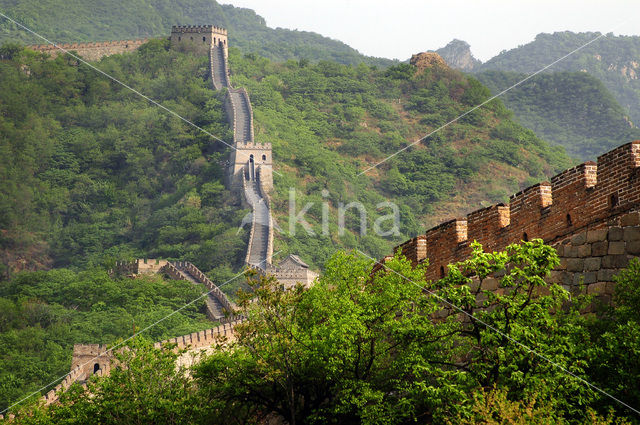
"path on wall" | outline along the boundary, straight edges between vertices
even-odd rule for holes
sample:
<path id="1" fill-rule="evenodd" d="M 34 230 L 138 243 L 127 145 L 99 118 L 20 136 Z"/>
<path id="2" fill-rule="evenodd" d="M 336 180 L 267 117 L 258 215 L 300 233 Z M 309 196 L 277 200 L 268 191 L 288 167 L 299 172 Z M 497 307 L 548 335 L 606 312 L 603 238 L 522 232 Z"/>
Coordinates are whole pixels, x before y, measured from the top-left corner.
<path id="1" fill-rule="evenodd" d="M 265 270 L 270 260 L 270 252 L 269 241 L 273 231 L 269 204 L 261 192 L 260 174 L 255 165 L 258 158 L 246 158 L 247 162 L 245 176 L 243 184 L 245 201 L 252 207 L 253 216 L 247 253 L 245 261 L 247 265 Z M 228 89 L 229 102 L 232 110 L 232 124 L 234 132 L 234 146 L 240 146 L 247 143 L 253 143 L 252 112 L 249 98 L 245 88 L 235 89 L 230 85 L 228 74 L 228 62 L 222 46 L 215 46 L 210 51 L 211 76 L 214 88 L 218 90 L 224 88 Z"/>
<path id="2" fill-rule="evenodd" d="M 202 284 L 210 291 L 206 300 L 207 312 L 211 320 L 223 322 L 230 320 L 230 314 L 235 310 L 235 306 L 228 298 L 206 275 L 190 262 L 182 261 L 175 261 L 168 264 L 165 268 L 165 272 L 175 278 L 189 281 L 195 284 Z"/>

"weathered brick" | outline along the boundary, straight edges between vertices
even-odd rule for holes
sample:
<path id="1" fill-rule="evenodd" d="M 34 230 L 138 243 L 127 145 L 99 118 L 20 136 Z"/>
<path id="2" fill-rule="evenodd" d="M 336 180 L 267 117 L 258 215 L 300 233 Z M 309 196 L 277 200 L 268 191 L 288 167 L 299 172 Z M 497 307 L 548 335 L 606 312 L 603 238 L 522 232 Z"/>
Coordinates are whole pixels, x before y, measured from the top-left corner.
<path id="1" fill-rule="evenodd" d="M 601 242 L 597 242 L 593 243 L 592 248 L 592 256 L 603 256 L 607 254 L 608 250 L 608 242 L 604 241 L 599 241 Z"/>
<path id="2" fill-rule="evenodd" d="M 613 281 L 613 277 L 616 275 L 618 271 L 614 269 L 602 269 L 598 271 L 598 280 L 601 281 Z"/>
<path id="3" fill-rule="evenodd" d="M 606 282 L 596 282 L 598 283 L 594 283 L 587 286 L 587 293 L 590 294 L 597 294 L 604 293 L 606 289 Z"/>
<path id="4" fill-rule="evenodd" d="M 636 241 L 640 240 L 640 226 L 635 226 L 633 227 L 628 227 L 624 228 L 624 235 L 623 237 L 625 241 Z"/>
<path id="5" fill-rule="evenodd" d="M 629 241 L 631 242 L 627 242 L 626 249 L 628 254 L 635 255 L 640 255 L 640 241 Z"/>
<path id="6" fill-rule="evenodd" d="M 600 269 L 601 265 L 601 257 L 591 257 L 585 259 L 584 268 L 585 271 L 596 271 Z"/>
<path id="7" fill-rule="evenodd" d="M 560 257 L 564 256 L 564 245 L 559 245 L 554 247 L 559 257 Z"/>
<path id="8" fill-rule="evenodd" d="M 588 272 L 584 273 L 583 278 L 583 283 L 585 284 L 589 284 L 597 282 L 597 272 L 595 271 L 591 271 L 593 272 Z"/>
<path id="9" fill-rule="evenodd" d="M 577 247 L 578 249 L 578 257 L 582 258 L 591 256 L 591 250 L 592 252 L 591 244 L 585 244 Z"/>
<path id="10" fill-rule="evenodd" d="M 589 230 L 587 233 L 587 242 L 592 243 L 594 242 L 605 241 L 607 236 L 608 230 L 609 229 L 598 229 L 594 230 Z"/>
<path id="11" fill-rule="evenodd" d="M 621 226 L 636 226 L 640 225 L 640 212 L 635 212 L 631 213 L 621 217 L 620 222 Z"/>
<path id="12" fill-rule="evenodd" d="M 623 239 L 623 235 L 624 233 L 623 228 L 619 227 L 612 227 L 609 229 L 608 236 L 608 240 L 611 241 L 619 241 Z"/>
<path id="13" fill-rule="evenodd" d="M 577 234 L 573 236 L 572 235 L 571 242 L 574 245 L 580 245 L 585 243 L 587 239 L 587 237 L 586 232 L 581 232 Z"/>
<path id="14" fill-rule="evenodd" d="M 601 266 L 602 268 L 609 269 L 625 267 L 628 262 L 626 255 L 606 255 L 608 256 L 602 257 L 602 261 Z"/>
<path id="15" fill-rule="evenodd" d="M 578 247 L 571 245 L 566 245 L 564 249 L 564 256 L 568 258 L 574 258 L 578 257 Z"/>
<path id="16" fill-rule="evenodd" d="M 486 290 L 493 291 L 497 289 L 499 285 L 499 283 L 498 279 L 492 278 L 486 278 L 482 283 L 482 288 Z"/>
<path id="17" fill-rule="evenodd" d="M 611 255 L 620 255 L 625 253 L 625 242 L 623 241 L 612 241 L 614 242 L 609 242 L 608 254 Z"/>
<path id="18" fill-rule="evenodd" d="M 567 271 L 572 272 L 578 272 L 583 270 L 584 268 L 584 259 L 578 258 L 571 258 L 567 260 Z"/>

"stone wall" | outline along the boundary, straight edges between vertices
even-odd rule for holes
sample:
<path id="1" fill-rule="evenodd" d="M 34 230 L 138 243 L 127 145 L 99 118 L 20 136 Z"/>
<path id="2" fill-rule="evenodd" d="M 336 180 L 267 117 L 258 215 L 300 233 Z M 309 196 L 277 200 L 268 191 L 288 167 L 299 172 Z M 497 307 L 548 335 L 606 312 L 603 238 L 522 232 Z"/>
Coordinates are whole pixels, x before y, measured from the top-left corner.
<path id="1" fill-rule="evenodd" d="M 171 30 L 170 42 L 172 48 L 179 50 L 186 50 L 207 55 L 213 46 L 223 46 L 226 55 L 228 39 L 227 34 L 227 30 L 223 28 L 210 25 L 203 25 L 201 26 L 173 26 Z"/>
<path id="2" fill-rule="evenodd" d="M 115 54 L 120 54 L 137 50 L 140 46 L 148 41 L 147 39 L 140 39 L 136 40 L 132 40 L 101 42 L 79 43 L 58 44 L 57 47 L 50 44 L 34 45 L 28 46 L 29 49 L 50 54 L 53 58 L 64 52 L 61 49 L 68 51 L 75 51 L 84 59 L 88 61 L 98 61 L 103 57 Z"/>
<path id="3" fill-rule="evenodd" d="M 552 178 L 550 182 L 544 182 L 528 188 L 512 196 L 508 205 L 499 204 L 475 211 L 462 218 L 453 219 L 429 230 L 397 247 L 394 251 L 399 250 L 415 264 L 428 260 L 427 279 L 438 279 L 446 273 L 448 264 L 465 260 L 471 253 L 470 245 L 474 240 L 479 242 L 489 251 L 498 251 L 513 243 L 538 238 L 554 246 L 570 244 L 568 252 L 574 254 L 573 246 L 579 246 L 582 236 L 590 235 L 590 247 L 580 248 L 585 257 L 601 258 L 598 270 L 620 269 L 609 265 L 624 263 L 621 257 L 610 258 L 609 256 L 622 255 L 633 256 L 638 254 L 636 240 L 616 239 L 622 226 L 623 238 L 629 238 L 636 234 L 636 230 L 625 228 L 633 225 L 636 215 L 628 213 L 640 210 L 640 141 L 633 141 L 600 156 L 597 162 L 588 162 L 567 170 Z M 563 272 L 576 273 L 581 261 L 567 261 L 563 263 L 572 270 L 558 270 Z M 595 241 L 594 230 L 607 231 L 606 240 Z M 593 269 L 598 260 L 588 261 L 588 267 Z M 594 255 L 601 252 L 605 244 L 607 252 L 601 255 Z M 593 274 L 589 274 L 584 277 L 589 281 L 593 280 Z M 610 231 L 614 239 L 610 239 L 608 228 L 616 229 Z M 559 276 L 565 281 L 569 278 L 565 275 Z M 601 272 L 601 277 L 612 273 Z M 596 283 L 609 282 L 596 279 Z M 595 242 L 604 242 L 595 247 Z M 586 254 L 588 249 L 592 250 L 591 254 Z M 571 276 L 572 282 L 578 278 Z"/>

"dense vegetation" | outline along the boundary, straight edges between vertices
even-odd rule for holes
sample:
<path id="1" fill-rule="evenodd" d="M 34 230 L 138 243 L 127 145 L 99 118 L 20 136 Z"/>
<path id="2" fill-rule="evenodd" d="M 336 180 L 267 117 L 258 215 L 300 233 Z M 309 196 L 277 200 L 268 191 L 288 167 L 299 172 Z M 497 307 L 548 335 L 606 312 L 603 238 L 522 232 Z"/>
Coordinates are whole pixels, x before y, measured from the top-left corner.
<path id="1" fill-rule="evenodd" d="M 640 261 L 636 260 L 617 278 L 616 307 L 601 311 L 597 319 L 578 313 L 591 300 L 573 297 L 559 285 L 544 281 L 550 270 L 560 262 L 554 250 L 538 240 L 510 246 L 502 253 L 484 253 L 479 245 L 469 260 L 450 267 L 448 277 L 435 282 L 424 282 L 424 271 L 398 256 L 385 264 L 388 270 L 369 275 L 373 263 L 359 254 L 337 253 L 326 266 L 326 272 L 313 288 L 282 291 L 274 280 L 257 281 L 240 306 L 247 320 L 236 327 L 237 339 L 226 349 L 215 350 L 187 374 L 174 366 L 177 354 L 153 350 L 140 341 L 118 356 L 125 367 L 115 367 L 110 377 L 93 380 L 86 391 L 77 385 L 62 400 L 62 404 L 36 410 L 25 409 L 16 422 L 25 424 L 222 423 L 262 423 L 266 420 L 290 423 L 383 424 L 425 423 L 438 424 L 638 424 L 640 418 L 631 410 L 578 379 L 582 379 L 634 407 L 640 402 L 638 379 L 640 320 L 637 305 L 640 288 Z M 471 316 L 466 322 L 454 314 L 434 321 L 431 316 L 443 309 L 443 299 Z M 499 291 L 488 290 L 486 278 L 500 270 Z M 470 285 L 473 273 L 480 279 L 476 285 Z M 434 294 L 426 295 L 423 286 Z"/>
<path id="2" fill-rule="evenodd" d="M 271 59 L 280 61 L 292 58 L 306 58 L 312 60 L 330 60 L 347 64 L 357 64 L 361 62 L 379 66 L 387 66 L 395 62 L 388 59 L 368 57 L 339 41 L 310 32 L 267 27 L 264 19 L 256 14 L 253 10 L 220 4 L 214 0 L 135 0 L 124 2 L 113 0 L 74 0 L 63 2 L 59 0 L 44 0 L 36 3 L 28 1 L 0 0 L 0 8 L 2 12 L 38 33 L 57 43 L 68 42 L 99 41 L 154 37 L 168 37 L 172 25 L 216 25 L 229 29 L 230 43 L 245 52 L 254 52 Z M 20 41 L 29 44 L 43 44 L 42 40 L 20 29 L 9 22 L 0 17 L 0 44 L 5 41 Z"/>
<path id="3" fill-rule="evenodd" d="M 307 216 L 317 235 L 309 238 L 300 231 L 295 238 L 285 234 L 280 236 L 287 249 L 299 253 L 320 265 L 338 248 L 364 248 L 376 257 L 387 253 L 389 244 L 372 234 L 372 223 L 378 216 L 390 213 L 388 209 L 377 210 L 376 204 L 392 200 L 399 206 L 401 218 L 400 234 L 391 240 L 401 241 L 424 230 L 422 223 L 431 224 L 442 218 L 467 210 L 484 202 L 502 202 L 509 194 L 571 164 L 561 149 L 551 147 L 511 119 L 511 114 L 498 100 L 424 140 L 362 176 L 357 174 L 461 114 L 489 97 L 489 90 L 477 81 L 449 68 L 437 66 L 421 70 L 405 63 L 382 71 L 362 65 L 356 67 L 327 62 L 290 61 L 280 64 L 252 55 L 241 55 L 231 48 L 230 65 L 234 85 L 249 89 L 255 117 L 257 140 L 272 142 L 277 169 L 282 175 L 275 175 L 275 212 L 281 224 L 288 220 L 288 188 L 295 187 L 297 192 L 297 212 L 308 200 L 316 203 Z M 337 207 L 352 201 L 360 201 L 368 212 L 369 234 L 359 237 L 348 233 L 336 239 Z M 329 203 L 330 235 L 321 235 L 322 202 Z M 356 216 L 347 226 L 357 230 Z"/>
<path id="4" fill-rule="evenodd" d="M 421 231 L 420 224 L 440 209 L 443 216 L 468 208 L 467 202 L 500 201 L 523 186 L 570 165 L 566 156 L 511 120 L 510 114 L 499 101 L 476 112 L 380 166 L 368 176 L 357 176 L 367 165 L 390 154 L 486 98 L 490 92 L 476 81 L 448 68 L 432 68 L 419 72 L 412 65 L 400 65 L 381 72 L 364 65 L 356 67 L 327 62 L 291 61 L 281 64 L 231 49 L 234 85 L 248 87 L 254 107 L 258 140 L 273 142 L 277 171 L 274 211 L 284 230 L 288 228 L 288 188 L 297 189 L 297 212 L 309 201 L 317 202 L 307 216 L 317 235 L 281 233 L 276 248 L 299 254 L 318 267 L 338 248 L 359 246 L 377 257 L 388 252 L 391 244 Z M 4 262 L 15 267 L 107 265 L 114 260 L 143 256 L 186 259 L 216 277 L 225 278 L 242 264 L 247 234 L 235 232 L 245 211 L 239 209 L 223 186 L 221 163 L 229 156 L 225 147 L 83 65 L 64 57 L 48 61 L 44 56 L 6 44 L 0 64 L 0 118 L 2 191 L 0 224 Z M 223 139 L 231 140 L 218 95 L 208 88 L 206 58 L 167 50 L 167 42 L 154 40 L 135 53 L 104 58 L 98 66 Z M 377 205 L 388 200 L 398 203 L 401 219 L 399 232 L 390 238 L 373 233 L 374 220 L 392 211 Z M 367 235 L 360 235 L 355 208 L 346 214 L 347 233 L 339 235 L 336 208 L 351 201 L 360 201 L 368 211 Z M 330 235 L 320 235 L 321 202 L 330 203 Z M 492 167 L 504 171 L 497 176 Z"/>
<path id="5" fill-rule="evenodd" d="M 584 71 L 600 80 L 615 97 L 625 110 L 625 114 L 629 115 L 634 123 L 640 123 L 640 64 L 637 59 L 640 55 L 640 36 L 616 36 L 608 34 L 554 65 L 547 71 L 568 71 L 575 72 Z M 561 57 L 595 39 L 601 33 L 576 33 L 565 31 L 552 34 L 539 34 L 533 42 L 501 53 L 480 66 L 475 67 L 473 71 L 496 70 L 524 73 L 531 73 L 537 71 Z"/>
<path id="6" fill-rule="evenodd" d="M 225 147 L 176 119 L 119 85 L 68 58 L 46 59 L 39 54 L 10 47 L 4 48 L 6 60 L 0 62 L 0 174 L 3 182 L 0 199 L 3 263 L 21 267 L 108 265 L 115 260 L 137 257 L 185 258 L 208 271 L 218 266 L 223 273 L 242 264 L 246 241 L 245 233 L 235 234 L 244 211 L 230 204 L 230 195 L 223 187 L 220 163 L 227 157 Z M 167 51 L 166 42 L 152 41 L 134 55 L 109 57 L 101 62 L 102 69 L 123 80 L 211 132 L 230 140 L 220 101 L 209 88 L 206 79 L 206 59 Z"/>
<path id="7" fill-rule="evenodd" d="M 77 343 L 90 343 L 113 344 L 117 339 L 130 336 L 198 297 L 203 289 L 184 281 L 165 282 L 159 276 L 134 279 L 109 277 L 104 270 L 94 269 L 77 273 L 63 268 L 48 272 L 32 272 L 19 274 L 9 281 L 0 283 L 0 411 L 4 409 L 17 400 L 70 371 L 72 346 Z M 213 327 L 206 315 L 203 301 L 188 306 L 141 335 L 151 341 L 157 341 Z"/>
<path id="8" fill-rule="evenodd" d="M 548 74 L 544 73 L 532 78 L 525 83 L 505 93 L 501 98 L 522 124 L 544 139 L 558 144 L 564 147 L 571 156 L 584 160 L 593 160 L 599 155 L 629 141 L 640 139 L 640 130 L 632 125 L 625 111 L 600 80 L 587 73 L 581 72 L 557 72 Z M 499 93 L 525 78 L 526 74 L 502 71 L 483 71 L 475 76 L 494 93 Z"/>

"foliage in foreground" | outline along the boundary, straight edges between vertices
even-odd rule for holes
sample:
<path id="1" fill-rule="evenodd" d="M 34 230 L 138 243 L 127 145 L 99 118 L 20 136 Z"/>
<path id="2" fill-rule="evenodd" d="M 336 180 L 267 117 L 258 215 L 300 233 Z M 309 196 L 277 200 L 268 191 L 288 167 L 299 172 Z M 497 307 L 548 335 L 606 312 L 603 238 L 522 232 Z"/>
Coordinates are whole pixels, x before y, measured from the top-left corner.
<path id="1" fill-rule="evenodd" d="M 135 279 L 112 279 L 103 270 L 93 270 L 77 273 L 62 268 L 48 272 L 20 273 L 10 280 L 0 283 L 0 411 L 12 403 L 69 371 L 73 345 L 77 343 L 111 343 L 151 324 L 196 298 L 201 294 L 202 289 L 186 281 L 165 281 L 159 276 L 146 276 Z M 212 323 L 207 319 L 203 301 L 189 306 L 150 329 L 143 336 L 153 341 L 161 340 L 212 327 Z"/>
<path id="2" fill-rule="evenodd" d="M 190 377 L 172 367 L 171 355 L 156 353 L 148 359 L 147 347 L 138 355 L 146 361 L 129 361 L 131 371 L 96 381 L 91 387 L 92 397 L 76 388 L 57 406 L 25 411 L 17 423 L 35 424 L 117 423 L 108 413 L 111 406 L 117 405 L 117 418 L 125 423 L 173 423 L 184 407 L 192 408 L 185 419 L 194 423 L 261 423 L 268 419 L 289 423 L 382 424 L 424 423 L 443 424 L 638 424 L 638 417 L 623 418 L 630 413 L 519 344 L 523 344 L 581 378 L 600 386 L 604 385 L 592 371 L 595 360 L 584 349 L 594 344 L 597 333 L 575 308 L 563 309 L 569 295 L 560 287 L 542 280 L 559 261 L 554 250 L 538 240 L 508 247 L 504 253 L 484 253 L 477 245 L 470 260 L 450 267 L 448 277 L 436 282 L 424 282 L 422 268 L 413 269 L 408 261 L 398 256 L 385 264 L 385 270 L 370 276 L 372 263 L 360 254 L 336 254 L 327 265 L 326 272 L 312 288 L 283 291 L 274 280 L 264 279 L 253 284 L 254 292 L 243 299 L 241 309 L 248 319 L 237 327 L 237 340 L 224 350 L 219 348 L 192 369 Z M 619 286 L 636 298 L 640 287 L 640 260 L 619 278 Z M 444 304 L 452 303 L 474 317 L 460 321 L 461 315 L 439 316 Z M 638 323 L 638 314 L 623 306 L 610 319 Z M 631 385 L 623 389 L 611 388 L 611 395 L 632 401 L 638 387 Z M 498 291 L 489 290 L 494 273 L 500 274 Z M 468 273 L 475 273 L 479 279 L 469 283 Z M 616 369 L 617 375 L 625 375 L 629 370 Z M 134 388 L 135 398 L 123 388 Z"/>

